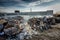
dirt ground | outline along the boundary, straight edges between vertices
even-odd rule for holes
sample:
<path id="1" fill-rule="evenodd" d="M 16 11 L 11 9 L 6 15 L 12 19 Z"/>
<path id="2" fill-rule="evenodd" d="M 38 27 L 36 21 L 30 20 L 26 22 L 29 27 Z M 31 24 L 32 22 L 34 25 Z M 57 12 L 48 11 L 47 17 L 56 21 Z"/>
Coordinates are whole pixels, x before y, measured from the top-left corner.
<path id="1" fill-rule="evenodd" d="M 52 29 L 46 30 L 42 31 L 44 32 L 38 32 L 41 34 L 37 35 L 33 35 L 31 39 L 28 40 L 60 40 L 60 27 L 59 26 L 60 24 L 55 24 L 57 25 L 52 25 Z"/>

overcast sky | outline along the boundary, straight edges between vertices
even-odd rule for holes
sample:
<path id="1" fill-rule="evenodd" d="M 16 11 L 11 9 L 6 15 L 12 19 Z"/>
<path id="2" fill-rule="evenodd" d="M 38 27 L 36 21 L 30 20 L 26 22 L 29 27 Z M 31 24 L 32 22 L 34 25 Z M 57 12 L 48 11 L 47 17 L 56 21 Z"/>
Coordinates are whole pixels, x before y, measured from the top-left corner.
<path id="1" fill-rule="evenodd" d="M 0 12 L 14 12 L 14 10 L 20 10 L 22 12 L 29 12 L 30 10 L 31 7 L 32 9 L 32 11 L 43 11 L 50 10 L 54 10 L 54 12 L 60 11 L 60 0 L 0 0 Z"/>

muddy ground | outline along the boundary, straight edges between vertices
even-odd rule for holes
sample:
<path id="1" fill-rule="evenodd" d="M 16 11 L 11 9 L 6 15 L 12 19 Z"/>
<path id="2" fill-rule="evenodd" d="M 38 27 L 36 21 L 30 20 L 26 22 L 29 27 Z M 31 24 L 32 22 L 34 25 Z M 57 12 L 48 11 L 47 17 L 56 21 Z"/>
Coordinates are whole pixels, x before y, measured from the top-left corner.
<path id="1" fill-rule="evenodd" d="M 28 39 L 29 40 L 60 40 L 60 24 L 55 24 L 57 25 L 52 25 L 52 29 L 45 30 L 42 32 L 38 32 L 41 33 L 37 35 L 33 35 L 32 38 Z"/>

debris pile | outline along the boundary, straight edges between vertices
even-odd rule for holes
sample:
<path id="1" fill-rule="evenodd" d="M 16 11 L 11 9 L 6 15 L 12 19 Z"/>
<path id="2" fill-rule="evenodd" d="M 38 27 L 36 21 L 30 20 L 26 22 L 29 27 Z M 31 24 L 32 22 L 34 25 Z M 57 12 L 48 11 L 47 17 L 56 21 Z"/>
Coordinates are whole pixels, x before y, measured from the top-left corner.
<path id="1" fill-rule="evenodd" d="M 27 39 L 25 40 L 31 39 L 34 37 L 32 36 L 39 35 L 41 34 L 39 33 L 49 29 L 52 29 L 51 24 L 52 24 L 51 20 L 52 21 L 51 19 L 45 17 L 43 18 L 34 18 L 28 19 L 25 23 L 25 19 L 24 18 L 20 16 L 15 16 L 17 17 L 13 17 L 9 19 L 10 18 L 5 19 L 0 19 L 1 21 L 4 20 L 3 21 L 0 25 L 0 35 L 4 35 L 4 36 L 6 39 L 7 40 L 13 39 L 11 40 L 15 39 L 16 40 L 24 40 Z M 2 30 L 1 31 L 1 29 L 2 29 Z"/>

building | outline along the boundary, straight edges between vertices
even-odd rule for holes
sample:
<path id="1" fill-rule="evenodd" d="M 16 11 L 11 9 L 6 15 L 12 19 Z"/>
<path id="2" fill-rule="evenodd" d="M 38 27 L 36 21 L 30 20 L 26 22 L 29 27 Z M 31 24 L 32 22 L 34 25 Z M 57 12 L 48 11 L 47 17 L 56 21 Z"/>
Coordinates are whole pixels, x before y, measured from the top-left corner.
<path id="1" fill-rule="evenodd" d="M 53 15 L 53 10 L 42 11 L 38 12 L 20 12 L 19 10 L 15 10 L 15 12 L 13 13 L 0 13 L 1 17 L 3 16 L 4 17 L 8 17 L 6 16 L 10 17 L 20 15 L 32 15 L 30 16 L 35 15 L 33 16 L 39 15 L 43 15 L 41 16 L 48 15 Z"/>
<path id="2" fill-rule="evenodd" d="M 34 12 L 26 12 L 19 14 L 22 15 L 53 15 L 53 10 L 46 10 L 48 11 L 44 11 Z"/>

